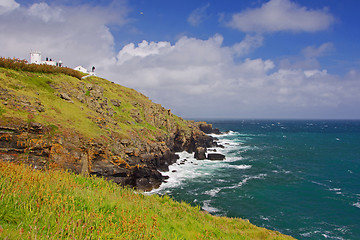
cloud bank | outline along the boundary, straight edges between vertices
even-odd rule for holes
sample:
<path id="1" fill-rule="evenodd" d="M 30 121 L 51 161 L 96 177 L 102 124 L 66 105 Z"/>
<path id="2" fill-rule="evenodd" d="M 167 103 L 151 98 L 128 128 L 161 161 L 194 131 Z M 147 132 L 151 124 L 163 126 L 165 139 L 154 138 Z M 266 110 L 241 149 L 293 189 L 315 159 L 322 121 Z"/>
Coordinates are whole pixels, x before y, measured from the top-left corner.
<path id="1" fill-rule="evenodd" d="M 21 6 L 13 0 L 6 0 L 0 7 L 5 5 L 4 9 L 0 10 L 0 37 L 1 55 L 11 57 L 28 58 L 29 50 L 35 50 L 42 51 L 44 56 L 63 61 L 70 66 L 81 64 L 86 66 L 103 62 L 114 57 L 114 39 L 107 25 L 110 24 L 123 25 L 126 21 L 126 16 L 128 9 L 120 4 L 115 6 L 101 7 L 95 7 L 84 5 L 73 7 L 54 5 L 49 5 L 45 2 L 35 3 L 27 7 Z"/>
<path id="2" fill-rule="evenodd" d="M 153 42 L 128 43 L 118 51 L 114 50 L 115 39 L 108 26 L 110 24 L 121 26 L 128 23 L 128 7 L 124 5 L 95 7 L 82 5 L 75 8 L 44 3 L 37 3 L 24 7 L 11 0 L 1 1 L 0 10 L 0 56 L 27 58 L 30 50 L 40 50 L 49 57 L 59 60 L 72 67 L 82 65 L 86 67 L 95 66 L 98 75 L 125 86 L 138 90 L 183 117 L 238 117 L 295 117 L 300 118 L 319 117 L 330 118 L 339 116 L 339 111 L 350 117 L 360 103 L 360 73 L 354 69 L 342 78 L 328 73 L 327 69 L 322 68 L 317 58 L 335 51 L 333 43 L 326 42 L 317 46 L 308 46 L 301 50 L 295 61 L 286 58 L 279 62 L 272 59 L 250 58 L 248 54 L 263 45 L 264 36 L 254 33 L 249 33 L 242 39 L 230 46 L 224 46 L 224 36 L 216 34 L 206 39 L 183 37 L 173 43 L 165 41 Z M 249 17 L 257 10 L 260 17 L 272 12 L 277 3 L 279 15 L 271 22 L 273 26 L 248 21 L 248 24 L 256 25 L 263 31 L 295 30 L 308 31 L 324 29 L 331 21 L 328 14 L 324 11 L 309 10 L 287 0 L 272 0 L 258 9 L 248 10 L 240 15 Z M 311 21 L 324 19 L 323 23 L 312 28 L 305 21 L 298 25 L 289 22 L 281 26 L 277 23 L 291 12 L 301 22 L 301 13 Z"/>
<path id="3" fill-rule="evenodd" d="M 334 17 L 325 10 L 327 9 L 317 10 L 312 10 L 301 6 L 288 0 L 270 0 L 269 2 L 265 3 L 259 8 L 246 10 L 242 12 L 234 14 L 228 25 L 243 32 L 274 32 L 285 31 L 308 32 L 313 32 L 326 29 L 334 22 Z"/>
<path id="4" fill-rule="evenodd" d="M 305 109 L 314 109 L 313 115 L 320 109 L 335 109 L 343 104 L 347 104 L 353 102 L 360 103 L 360 98 L 356 95 L 349 94 L 349 90 L 353 93 L 360 90 L 360 82 L 353 79 L 341 80 L 337 77 L 329 74 L 326 69 L 280 68 L 271 59 L 251 58 L 238 59 L 237 49 L 241 46 L 241 52 L 247 52 L 260 44 L 259 39 L 247 36 L 241 42 L 229 47 L 222 45 L 224 38 L 220 35 L 216 35 L 206 40 L 184 37 L 180 39 L 174 44 L 167 42 L 143 42 L 137 45 L 132 43 L 125 46 L 119 53 L 115 62 L 111 65 L 104 66 L 103 72 L 107 77 L 127 86 L 137 89 L 169 108 L 173 108 L 175 113 L 187 116 L 209 117 L 216 116 L 234 117 L 243 115 L 256 117 L 271 116 L 284 117 L 289 114 L 295 117 L 310 117 L 300 114 Z M 302 51 L 314 57 L 319 55 L 332 44 L 325 43 L 319 47 L 310 46 Z"/>

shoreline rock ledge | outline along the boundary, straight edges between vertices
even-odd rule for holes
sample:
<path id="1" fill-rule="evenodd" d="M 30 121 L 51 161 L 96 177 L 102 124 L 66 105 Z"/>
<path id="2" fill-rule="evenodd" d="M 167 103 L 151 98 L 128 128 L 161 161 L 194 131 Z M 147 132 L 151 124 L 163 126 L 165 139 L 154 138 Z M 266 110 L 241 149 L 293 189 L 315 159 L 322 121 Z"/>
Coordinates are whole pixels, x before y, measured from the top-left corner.
<path id="1" fill-rule="evenodd" d="M 7 126 L 0 124 L 0 161 L 21 162 L 32 165 L 36 169 L 59 168 L 86 175 L 94 175 L 111 180 L 121 185 L 133 187 L 140 190 L 148 191 L 161 185 L 168 177 L 161 174 L 160 171 L 165 172 L 169 170 L 168 166 L 176 162 L 179 157 L 176 152 L 186 151 L 190 153 L 198 154 L 197 158 L 206 159 L 206 148 L 218 146 L 213 137 L 206 134 L 199 129 L 199 123 L 191 121 L 191 133 L 179 129 L 167 138 L 162 138 L 157 142 L 148 144 L 137 139 L 118 139 L 115 137 L 112 142 L 105 143 L 94 139 L 89 140 L 78 135 L 74 135 L 70 133 L 53 134 L 50 128 L 42 124 L 33 122 L 29 123 L 21 123 L 14 121 L 7 124 Z M 210 158 L 215 157 L 209 153 Z"/>
<path id="2" fill-rule="evenodd" d="M 186 120 L 182 119 L 160 105 L 152 102 L 149 98 L 134 90 L 95 76 L 88 77 L 80 80 L 70 75 L 55 73 L 30 72 L 13 69 L 1 68 L 3 79 L 0 89 L 0 161 L 15 162 L 29 164 L 35 169 L 64 169 L 79 174 L 100 176 L 124 186 L 128 186 L 147 191 L 160 186 L 166 179 L 161 173 L 169 170 L 168 166 L 176 162 L 179 157 L 174 153 L 184 151 L 191 153 L 197 152 L 199 158 L 204 158 L 204 152 L 207 148 L 218 146 L 211 134 L 221 132 L 217 129 L 213 129 L 211 124 Z"/>

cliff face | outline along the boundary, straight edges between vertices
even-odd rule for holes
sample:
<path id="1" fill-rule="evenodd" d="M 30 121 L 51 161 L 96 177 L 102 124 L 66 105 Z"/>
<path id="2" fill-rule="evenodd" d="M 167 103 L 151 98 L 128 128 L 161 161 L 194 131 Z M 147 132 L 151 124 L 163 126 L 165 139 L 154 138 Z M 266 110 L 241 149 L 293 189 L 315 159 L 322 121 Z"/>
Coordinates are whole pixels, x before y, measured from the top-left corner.
<path id="1" fill-rule="evenodd" d="M 25 162 L 38 169 L 51 168 L 62 168 L 86 175 L 91 174 L 104 177 L 112 180 L 122 185 L 127 185 L 141 189 L 146 190 L 159 186 L 164 179 L 159 170 L 166 171 L 169 165 L 177 161 L 177 156 L 173 153 L 180 151 L 194 152 L 198 147 L 211 147 L 214 143 L 212 137 L 206 135 L 203 131 L 210 133 L 212 128 L 209 124 L 183 120 L 158 104 L 151 102 L 148 98 L 134 90 L 129 89 L 97 77 L 90 77 L 80 80 L 76 78 L 62 74 L 51 74 L 17 71 L 0 67 L 0 160 Z"/>

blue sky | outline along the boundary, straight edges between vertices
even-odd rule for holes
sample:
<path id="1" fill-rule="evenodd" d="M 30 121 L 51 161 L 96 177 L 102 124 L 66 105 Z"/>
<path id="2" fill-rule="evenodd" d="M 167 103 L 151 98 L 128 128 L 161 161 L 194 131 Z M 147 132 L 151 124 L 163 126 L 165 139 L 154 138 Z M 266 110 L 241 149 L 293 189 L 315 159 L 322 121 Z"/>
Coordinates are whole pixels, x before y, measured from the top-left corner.
<path id="1" fill-rule="evenodd" d="M 360 2 L 353 0 L 342 1 L 334 0 L 255 0 L 199 1 L 138 0 L 96 1 L 84 0 L 44 1 L 0 0 L 0 56 L 29 58 L 29 50 L 40 50 L 43 55 L 62 60 L 69 67 L 80 65 L 88 68 L 95 66 L 99 76 L 137 90 L 181 116 L 187 118 L 343 118 L 360 119 L 360 30 L 358 26 L 360 19 L 358 12 Z"/>

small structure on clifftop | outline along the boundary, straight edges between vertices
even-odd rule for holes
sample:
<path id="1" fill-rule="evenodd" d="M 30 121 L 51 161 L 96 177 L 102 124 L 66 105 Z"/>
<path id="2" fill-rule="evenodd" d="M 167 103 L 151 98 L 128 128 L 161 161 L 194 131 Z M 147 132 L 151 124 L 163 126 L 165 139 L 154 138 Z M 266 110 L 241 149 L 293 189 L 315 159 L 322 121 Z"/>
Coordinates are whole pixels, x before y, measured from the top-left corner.
<path id="1" fill-rule="evenodd" d="M 78 66 L 73 69 L 84 73 L 89 74 L 89 76 L 95 76 L 95 67 L 93 66 L 91 70 L 91 71 L 86 69 L 86 68 L 83 67 L 79 65 L 80 66 Z"/>
<path id="2" fill-rule="evenodd" d="M 62 67 L 63 64 L 61 60 L 59 61 L 54 61 L 53 59 L 46 57 L 46 59 L 47 60 L 43 61 L 42 60 L 41 52 L 37 51 L 31 51 L 30 54 L 30 63 L 33 64 L 44 64 L 54 66 Z"/>

